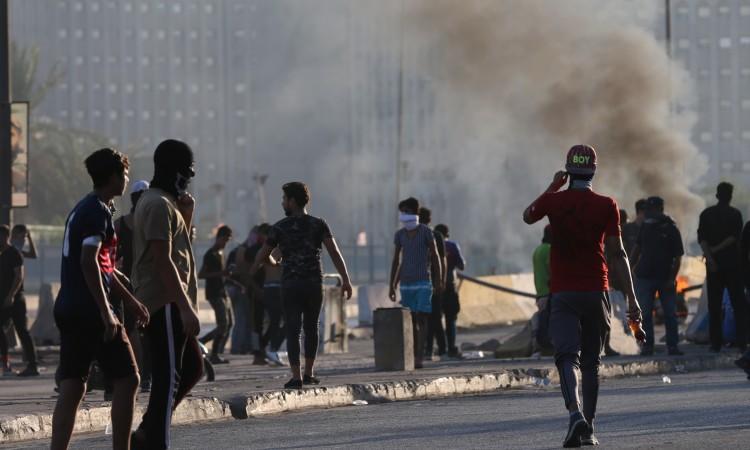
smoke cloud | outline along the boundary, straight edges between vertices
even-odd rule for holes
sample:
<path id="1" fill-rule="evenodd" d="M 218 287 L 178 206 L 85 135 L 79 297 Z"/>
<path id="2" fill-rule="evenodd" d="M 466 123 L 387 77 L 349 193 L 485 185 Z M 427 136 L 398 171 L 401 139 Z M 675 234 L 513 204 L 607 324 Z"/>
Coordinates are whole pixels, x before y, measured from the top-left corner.
<path id="1" fill-rule="evenodd" d="M 634 200 L 651 194 L 665 197 L 667 212 L 675 218 L 686 236 L 692 235 L 703 200 L 688 189 L 706 170 L 706 162 L 688 138 L 694 121 L 690 80 L 685 70 L 671 59 L 651 28 L 664 17 L 653 1 L 626 2 L 521 0 L 487 1 L 420 0 L 408 3 L 405 37 L 423 48 L 424 61 L 414 67 L 430 67 L 430 77 L 437 85 L 438 110 L 450 111 L 450 150 L 437 159 L 440 165 L 455 167 L 454 189 L 464 198 L 453 198 L 451 214 L 465 230 L 464 236 L 484 237 L 490 242 L 496 242 L 499 259 L 516 259 L 521 267 L 527 266 L 528 250 L 538 238 L 539 231 L 526 229 L 519 219 L 523 208 L 545 188 L 555 171 L 563 168 L 566 149 L 579 142 L 594 145 L 599 155 L 599 168 L 594 184 L 597 191 L 615 197 L 620 205 L 632 212 Z"/>

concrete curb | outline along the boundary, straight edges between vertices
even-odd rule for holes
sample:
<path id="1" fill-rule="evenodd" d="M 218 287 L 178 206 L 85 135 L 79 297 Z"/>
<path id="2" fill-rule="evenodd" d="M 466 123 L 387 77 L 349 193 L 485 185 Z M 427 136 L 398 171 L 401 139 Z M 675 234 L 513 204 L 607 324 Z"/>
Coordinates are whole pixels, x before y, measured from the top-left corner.
<path id="1" fill-rule="evenodd" d="M 553 369 L 512 369 L 478 374 L 468 373 L 425 379 L 411 379 L 387 382 L 310 388 L 297 391 L 286 390 L 272 391 L 236 396 L 226 401 L 215 398 L 187 398 L 175 412 L 173 424 L 186 424 L 233 418 L 240 419 L 314 408 L 332 408 L 352 405 L 354 401 L 363 400 L 369 403 L 380 403 L 411 400 L 419 400 L 488 393 L 517 388 L 542 388 L 558 383 L 557 371 Z M 602 379 L 620 377 L 704 371 L 734 367 L 734 357 L 727 355 L 707 355 L 666 358 L 657 360 L 604 363 L 599 371 Z M 52 413 L 0 417 L 0 443 L 50 438 Z M 74 433 L 103 432 L 110 421 L 110 406 L 103 406 L 79 410 Z M 140 417 L 143 411 L 139 408 L 134 417 Z"/>

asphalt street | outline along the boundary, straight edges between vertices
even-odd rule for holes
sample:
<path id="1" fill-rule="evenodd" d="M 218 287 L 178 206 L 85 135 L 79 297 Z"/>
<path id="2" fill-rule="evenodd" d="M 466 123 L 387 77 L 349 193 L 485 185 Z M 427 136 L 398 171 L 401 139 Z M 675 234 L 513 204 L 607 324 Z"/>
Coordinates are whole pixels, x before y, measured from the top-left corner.
<path id="1" fill-rule="evenodd" d="M 560 448 L 567 424 L 567 418 L 558 389 L 511 391 L 490 395 L 415 402 L 404 402 L 311 411 L 174 428 L 172 435 L 172 449 L 298 448 L 426 448 L 477 449 L 488 448 L 531 449 Z M 603 381 L 596 427 L 603 448 L 696 448 L 748 448 L 750 441 L 750 381 L 738 370 L 685 374 L 669 374 L 669 384 L 660 376 Z M 100 434 L 76 437 L 71 448 L 88 449 L 111 448 L 110 437 Z M 48 441 L 14 444 L 13 448 L 44 448 Z"/>

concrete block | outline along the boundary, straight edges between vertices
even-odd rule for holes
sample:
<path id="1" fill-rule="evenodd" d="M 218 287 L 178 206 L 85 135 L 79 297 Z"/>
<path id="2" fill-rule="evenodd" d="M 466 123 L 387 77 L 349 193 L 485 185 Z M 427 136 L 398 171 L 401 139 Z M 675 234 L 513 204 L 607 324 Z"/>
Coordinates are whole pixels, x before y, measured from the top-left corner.
<path id="1" fill-rule="evenodd" d="M 374 338 L 375 362 L 376 370 L 383 371 L 409 371 L 414 370 L 414 349 L 412 325 L 410 311 L 404 308 L 381 308 L 374 311 L 374 323 L 373 328 Z"/>

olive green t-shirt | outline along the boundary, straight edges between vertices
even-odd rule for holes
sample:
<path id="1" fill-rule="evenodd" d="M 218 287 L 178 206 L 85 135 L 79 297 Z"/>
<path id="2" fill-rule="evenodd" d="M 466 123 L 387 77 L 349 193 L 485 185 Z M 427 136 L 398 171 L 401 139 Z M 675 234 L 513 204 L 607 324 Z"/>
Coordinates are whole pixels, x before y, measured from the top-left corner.
<path id="1" fill-rule="evenodd" d="M 150 247 L 152 241 L 171 241 L 171 258 L 178 271 L 183 288 L 187 293 L 193 306 L 197 311 L 197 278 L 194 257 L 188 229 L 172 195 L 158 188 L 150 188 L 141 195 L 134 214 L 133 245 L 133 260 L 132 281 L 136 297 L 153 313 L 165 305 L 177 300 L 176 293 L 168 292 L 161 280 L 161 267 L 156 267 Z"/>

